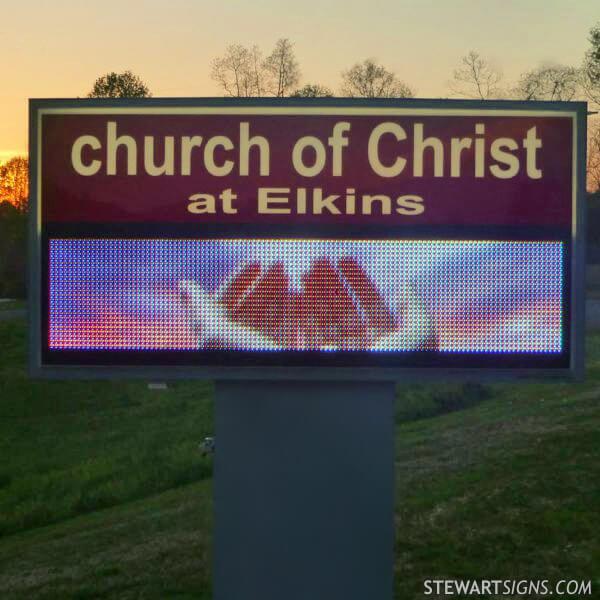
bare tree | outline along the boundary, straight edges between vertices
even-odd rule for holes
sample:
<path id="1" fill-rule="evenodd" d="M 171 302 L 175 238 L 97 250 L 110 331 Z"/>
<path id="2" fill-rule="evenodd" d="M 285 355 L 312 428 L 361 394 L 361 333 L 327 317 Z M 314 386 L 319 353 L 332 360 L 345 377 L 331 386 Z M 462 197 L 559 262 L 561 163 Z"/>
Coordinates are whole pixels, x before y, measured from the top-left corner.
<path id="1" fill-rule="evenodd" d="M 587 191 L 594 192 L 600 191 L 600 120 L 596 119 L 588 123 L 587 158 Z"/>
<path id="2" fill-rule="evenodd" d="M 289 40 L 281 39 L 276 43 L 275 50 L 264 60 L 260 49 L 255 45 L 250 48 L 237 44 L 228 46 L 224 56 L 213 60 L 211 76 L 229 97 L 257 97 L 271 94 L 280 97 L 286 96 L 293 87 L 298 83 L 300 74 L 298 65 L 293 52 L 293 46 Z"/>
<path id="3" fill-rule="evenodd" d="M 271 82 L 272 86 L 271 91 L 276 97 L 283 97 L 288 95 L 300 79 L 300 71 L 299 66 L 294 54 L 293 45 L 287 38 L 281 38 L 276 43 L 274 50 L 265 60 L 264 67 L 271 76 Z"/>
<path id="4" fill-rule="evenodd" d="M 581 75 L 579 70 L 572 66 L 556 65 L 545 65 L 527 72 L 522 75 L 513 91 L 514 96 L 519 99 L 532 100 L 569 101 L 577 97 L 581 92 Z"/>
<path id="5" fill-rule="evenodd" d="M 151 97 L 150 90 L 140 78 L 128 70 L 122 73 L 110 72 L 97 79 L 88 95 L 89 98 L 108 98 Z"/>
<path id="6" fill-rule="evenodd" d="M 262 56 L 262 53 L 256 44 L 249 49 L 249 66 L 251 77 L 254 87 L 255 95 L 259 97 L 266 95 L 270 84 L 269 85 L 270 76 L 265 67 L 265 62 Z"/>
<path id="7" fill-rule="evenodd" d="M 392 72 L 388 70 L 383 66 L 378 64 L 372 59 L 366 59 L 364 62 L 356 64 L 347 71 L 342 73 L 342 94 L 349 97 L 384 98 L 410 98 L 414 96 L 414 93 L 409 86 L 402 81 Z"/>
<path id="8" fill-rule="evenodd" d="M 461 66 L 453 72 L 453 81 L 449 82 L 449 86 L 454 93 L 465 98 L 472 98 L 484 100 L 502 97 L 503 93 L 500 87 L 503 77 L 502 72 L 479 54 L 475 51 L 471 50 L 468 54 L 462 57 L 461 62 Z"/>
<path id="9" fill-rule="evenodd" d="M 263 85 L 262 62 L 257 46 L 249 49 L 239 44 L 228 45 L 224 56 L 213 59 L 211 76 L 220 86 L 228 96 L 237 97 L 252 97 L 261 95 Z"/>
<path id="10" fill-rule="evenodd" d="M 586 52 L 584 62 L 582 69 L 582 83 L 586 96 L 594 103 L 600 105 L 600 21 L 596 26 L 591 29 L 589 39 L 591 46 Z"/>

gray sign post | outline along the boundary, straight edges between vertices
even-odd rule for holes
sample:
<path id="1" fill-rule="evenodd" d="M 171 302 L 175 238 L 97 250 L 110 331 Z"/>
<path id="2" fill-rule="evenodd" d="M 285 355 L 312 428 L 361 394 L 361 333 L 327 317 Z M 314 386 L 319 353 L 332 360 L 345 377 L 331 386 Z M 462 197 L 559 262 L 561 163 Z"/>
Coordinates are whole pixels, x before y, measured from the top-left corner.
<path id="1" fill-rule="evenodd" d="M 392 597 L 393 579 L 393 420 L 394 385 L 390 383 L 332 382 L 270 382 L 218 381 L 216 389 L 216 444 L 214 486 L 215 516 L 214 599 L 220 600 L 388 600 Z"/>

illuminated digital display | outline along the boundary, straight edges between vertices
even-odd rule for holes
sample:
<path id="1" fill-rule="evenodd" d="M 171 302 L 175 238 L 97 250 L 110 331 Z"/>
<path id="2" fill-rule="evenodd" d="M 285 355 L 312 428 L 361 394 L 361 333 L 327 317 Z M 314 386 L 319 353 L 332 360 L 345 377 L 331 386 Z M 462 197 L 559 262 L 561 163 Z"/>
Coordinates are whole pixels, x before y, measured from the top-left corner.
<path id="1" fill-rule="evenodd" d="M 394 380 L 425 376 L 571 376 L 583 373 L 583 206 L 585 175 L 585 104 L 577 103 L 370 100 L 152 99 L 34 100 L 31 104 L 31 367 L 34 374 L 52 377 L 160 377 Z"/>
<path id="2" fill-rule="evenodd" d="M 561 353 L 563 334 L 563 244 L 559 242 L 342 240 L 238 239 L 187 240 L 175 239 L 54 239 L 50 240 L 49 341 L 50 349 L 107 350 L 203 350 L 302 351 L 331 352 L 356 351 L 387 352 Z"/>

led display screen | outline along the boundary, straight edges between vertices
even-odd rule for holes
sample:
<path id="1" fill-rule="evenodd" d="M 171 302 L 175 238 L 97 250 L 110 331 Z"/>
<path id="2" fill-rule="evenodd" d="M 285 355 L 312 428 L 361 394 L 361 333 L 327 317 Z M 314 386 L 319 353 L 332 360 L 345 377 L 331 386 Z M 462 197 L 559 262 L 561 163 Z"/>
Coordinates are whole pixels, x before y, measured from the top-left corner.
<path id="1" fill-rule="evenodd" d="M 50 239 L 49 349 L 108 350 L 174 350 L 223 349 L 235 351 L 387 352 L 560 353 L 563 345 L 563 243 L 557 242 L 243 239 L 182 240 L 114 239 Z"/>
<path id="2" fill-rule="evenodd" d="M 136 100 L 33 101 L 31 109 L 32 268 L 32 370 L 47 376 L 105 376 L 294 377 L 397 379 L 408 371 L 571 375 L 582 368 L 581 342 L 583 266 L 581 226 L 583 105 L 577 103 L 369 102 L 344 100 L 293 102 L 140 99 Z"/>

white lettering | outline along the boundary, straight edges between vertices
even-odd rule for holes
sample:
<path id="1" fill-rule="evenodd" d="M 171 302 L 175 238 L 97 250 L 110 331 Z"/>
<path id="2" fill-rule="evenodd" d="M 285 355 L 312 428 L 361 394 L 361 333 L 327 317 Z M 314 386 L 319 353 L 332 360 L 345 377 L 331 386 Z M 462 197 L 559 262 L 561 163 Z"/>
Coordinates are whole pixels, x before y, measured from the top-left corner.
<path id="1" fill-rule="evenodd" d="M 472 148 L 472 138 L 451 138 L 451 162 L 450 177 L 460 177 L 461 173 L 461 155 L 463 150 Z"/>
<path id="2" fill-rule="evenodd" d="M 332 150 L 332 176 L 342 176 L 342 152 L 343 148 L 348 146 L 349 142 L 348 138 L 344 137 L 344 133 L 347 133 L 350 129 L 351 125 L 347 122 L 337 122 L 334 127 L 332 136 L 328 139 L 328 143 Z"/>
<path id="3" fill-rule="evenodd" d="M 258 213 L 263 214 L 290 214 L 291 210 L 289 207 L 285 208 L 280 208 L 274 207 L 271 205 L 284 204 L 286 205 L 290 202 L 288 196 L 290 192 L 290 188 L 259 188 L 258 193 Z M 284 196 L 280 195 L 282 194 L 287 194 Z"/>
<path id="4" fill-rule="evenodd" d="M 527 175 L 533 179 L 540 179 L 542 176 L 542 172 L 537 166 L 537 150 L 542 147 L 542 140 L 537 137 L 537 128 L 533 127 L 528 130 L 526 138 L 523 142 L 523 146 L 526 150 L 526 159 Z"/>
<path id="5" fill-rule="evenodd" d="M 214 136 L 208 140 L 205 146 L 204 153 L 204 161 L 207 172 L 211 175 L 218 176 L 225 176 L 230 174 L 234 166 L 234 162 L 228 159 L 224 161 L 222 165 L 217 165 L 215 161 L 215 149 L 218 147 L 222 147 L 227 151 L 234 150 L 234 145 L 230 138 L 223 136 Z"/>
<path id="6" fill-rule="evenodd" d="M 513 151 L 518 150 L 518 144 L 513 138 L 498 138 L 492 143 L 490 151 L 491 157 L 499 163 L 507 165 L 507 168 L 502 168 L 497 164 L 490 166 L 490 172 L 496 177 L 500 179 L 508 179 L 513 177 L 519 173 L 519 162 L 518 158 L 509 152 L 505 151 L 503 148 Z"/>
<path id="7" fill-rule="evenodd" d="M 368 145 L 368 159 L 371 167 L 377 175 L 388 178 L 397 176 L 402 172 L 406 164 L 405 158 L 398 157 L 392 165 L 388 166 L 382 164 L 379 154 L 379 142 L 382 136 L 386 134 L 393 134 L 398 142 L 406 139 L 406 133 L 401 126 L 391 122 L 386 122 L 380 124 L 374 128 L 369 138 Z"/>
<path id="8" fill-rule="evenodd" d="M 187 176 L 191 175 L 191 156 L 193 148 L 200 148 L 203 140 L 202 136 L 183 136 L 181 142 L 181 174 Z"/>
<path id="9" fill-rule="evenodd" d="M 417 195 L 403 195 L 396 198 L 396 213 L 404 215 L 417 215 L 422 214 L 425 210 L 424 202 L 423 198 Z"/>
<path id="10" fill-rule="evenodd" d="M 434 154 L 434 177 L 443 177 L 444 151 L 443 145 L 440 139 L 435 137 L 429 137 L 424 139 L 424 128 L 422 123 L 416 123 L 414 127 L 414 141 L 413 174 L 416 177 L 422 177 L 424 170 L 424 151 L 429 148 L 433 150 Z"/>
<path id="11" fill-rule="evenodd" d="M 256 136 L 250 137 L 249 128 L 249 123 L 244 122 L 240 124 L 239 172 L 239 174 L 245 176 L 249 174 L 249 161 L 250 149 L 254 146 L 258 147 L 259 153 L 259 172 L 261 176 L 268 176 L 270 173 L 270 151 L 269 144 L 266 138 L 262 136 Z"/>
<path id="12" fill-rule="evenodd" d="M 147 173 L 152 176 L 157 176 L 165 174 L 170 175 L 174 175 L 174 137 L 170 136 L 165 136 L 164 149 L 164 157 L 163 164 L 159 166 L 155 165 L 154 146 L 154 136 L 146 136 L 144 139 L 144 166 Z"/>
<path id="13" fill-rule="evenodd" d="M 188 212 L 195 214 L 203 214 L 205 213 L 216 214 L 216 204 L 214 195 L 210 194 L 195 194 L 189 197 L 190 204 L 188 204 Z"/>
<path id="14" fill-rule="evenodd" d="M 293 165 L 297 173 L 306 177 L 313 177 L 321 173 L 325 165 L 326 159 L 326 152 L 323 143 L 317 138 L 313 136 L 306 136 L 299 139 L 296 143 L 293 149 L 292 158 Z M 315 158 L 312 166 L 307 166 L 303 159 L 304 150 L 311 147 L 314 151 Z"/>
<path id="15" fill-rule="evenodd" d="M 99 139 L 94 136 L 88 135 L 83 135 L 76 139 L 73 145 L 71 153 L 71 162 L 74 169 L 79 175 L 88 176 L 95 175 L 100 169 L 102 164 L 100 160 L 94 159 L 87 165 L 84 165 L 82 159 L 82 151 L 84 146 L 88 146 L 95 150 L 101 149 L 101 143 Z"/>
<path id="16" fill-rule="evenodd" d="M 133 137 L 126 135 L 117 137 L 117 123 L 110 120 L 107 124 L 107 175 L 117 175 L 117 151 L 119 147 L 124 146 L 127 153 L 127 175 L 137 175 L 137 146 Z"/>
<path id="17" fill-rule="evenodd" d="M 373 202 L 379 202 L 381 210 L 380 209 L 380 214 L 387 215 L 391 214 L 391 199 L 389 196 L 381 194 L 372 195 L 368 194 L 364 194 L 362 198 L 362 210 L 363 214 L 372 214 L 372 208 Z"/>

